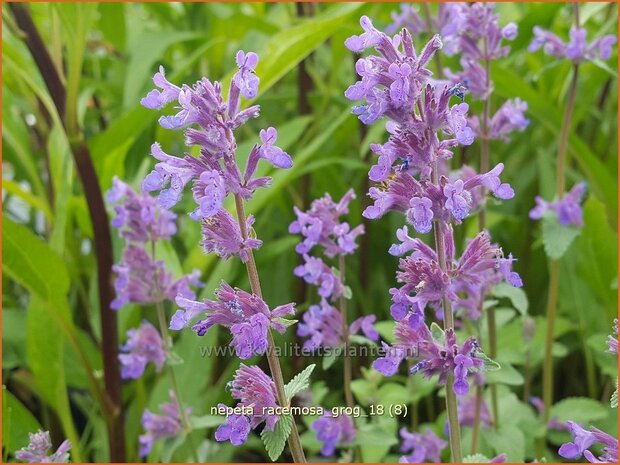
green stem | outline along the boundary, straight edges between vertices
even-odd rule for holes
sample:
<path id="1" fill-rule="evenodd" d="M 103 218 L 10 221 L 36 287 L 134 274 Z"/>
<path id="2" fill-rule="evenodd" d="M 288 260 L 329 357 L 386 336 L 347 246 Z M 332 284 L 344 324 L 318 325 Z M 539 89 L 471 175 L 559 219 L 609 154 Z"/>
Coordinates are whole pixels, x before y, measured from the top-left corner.
<path id="1" fill-rule="evenodd" d="M 347 303 L 344 294 L 340 296 L 339 302 L 340 306 L 340 311 L 342 322 L 342 334 L 344 346 L 344 389 L 345 399 L 347 407 L 352 408 L 355 406 L 351 389 L 352 371 L 351 358 L 349 352 L 350 343 L 349 338 L 349 333 L 347 313 Z M 344 255 L 339 255 L 339 266 L 340 278 L 344 287 L 345 279 L 345 262 Z"/>
<path id="2" fill-rule="evenodd" d="M 422 4 L 422 8 L 427 29 L 429 34 L 432 34 L 432 31 L 435 30 L 435 26 L 433 25 L 431 11 L 428 3 L 424 2 Z M 440 54 L 436 53 L 432 56 L 435 63 L 436 75 L 438 79 L 443 79 L 443 69 Z"/>
<path id="3" fill-rule="evenodd" d="M 475 408 L 474 421 L 472 430 L 471 455 L 476 454 L 477 450 L 478 439 L 480 427 L 481 410 L 482 406 L 483 398 L 483 386 L 476 386 L 475 396 Z"/>
<path id="4" fill-rule="evenodd" d="M 454 373 L 449 373 L 447 379 L 445 387 L 446 405 L 449 427 L 449 441 L 451 452 L 451 458 L 453 463 L 462 463 L 461 441 L 456 396 L 453 389 L 454 377 Z M 447 274 L 447 263 L 444 236 L 444 232 L 439 221 L 435 221 L 433 229 L 435 242 L 440 269 Z M 450 330 L 454 330 L 454 317 L 450 300 L 445 296 L 442 298 L 444 331 Z M 435 159 L 434 166 L 431 175 L 433 184 L 438 185 L 438 168 L 437 159 Z"/>
<path id="5" fill-rule="evenodd" d="M 272 378 L 276 387 L 277 398 L 279 406 L 288 406 L 289 403 L 284 390 L 284 382 L 280 362 L 276 354 L 276 347 L 271 330 L 268 331 L 268 339 L 267 358 Z M 306 461 L 295 420 L 293 421 L 292 430 L 288 440 L 289 447 L 294 463 L 306 463 Z M 251 248 L 248 251 L 248 259 L 246 263 L 246 268 L 252 292 L 262 299 L 262 293 L 258 274 L 254 257 Z M 242 237 L 245 241 L 249 237 L 249 233 L 247 229 L 246 217 L 243 200 L 240 195 L 236 194 L 234 198 L 239 225 Z"/>

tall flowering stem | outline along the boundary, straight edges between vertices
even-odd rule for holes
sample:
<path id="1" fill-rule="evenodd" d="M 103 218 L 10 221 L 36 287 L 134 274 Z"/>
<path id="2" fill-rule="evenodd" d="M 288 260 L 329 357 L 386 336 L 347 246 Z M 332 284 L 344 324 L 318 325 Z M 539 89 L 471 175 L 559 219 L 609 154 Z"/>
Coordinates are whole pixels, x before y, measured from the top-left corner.
<path id="1" fill-rule="evenodd" d="M 276 347 L 271 330 L 270 328 L 268 334 L 268 345 L 266 354 L 272 378 L 276 388 L 277 399 L 279 406 L 287 406 L 288 402 L 284 388 L 285 385 L 282 373 L 280 362 L 276 354 Z M 291 433 L 288 439 L 288 442 L 291 454 L 295 463 L 305 463 L 306 461 L 298 430 L 295 422 L 293 420 Z M 248 259 L 245 264 L 252 292 L 262 299 L 262 292 L 258 273 L 255 260 L 251 248 L 248 251 Z M 244 207 L 244 202 L 241 195 L 234 195 L 237 217 L 242 238 L 245 242 L 250 238 L 247 226 L 247 220 Z"/>
<path id="2" fill-rule="evenodd" d="M 353 395 L 351 390 L 352 374 L 352 362 L 349 350 L 350 345 L 349 330 L 347 316 L 347 300 L 344 292 L 340 297 L 339 301 L 342 324 L 342 334 L 344 345 L 344 386 L 345 400 L 348 407 L 352 408 L 354 405 Z M 345 276 L 346 268 L 345 268 L 345 255 L 339 255 L 339 266 L 340 278 L 344 284 L 345 281 Z"/>

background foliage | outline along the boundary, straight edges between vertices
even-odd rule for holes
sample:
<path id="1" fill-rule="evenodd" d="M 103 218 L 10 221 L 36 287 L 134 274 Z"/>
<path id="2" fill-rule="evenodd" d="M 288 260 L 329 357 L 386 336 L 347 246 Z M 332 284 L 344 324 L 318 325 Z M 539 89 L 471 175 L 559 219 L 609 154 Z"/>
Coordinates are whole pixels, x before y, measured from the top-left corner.
<path id="1" fill-rule="evenodd" d="M 247 153 L 263 126 L 278 127 L 280 145 L 292 155 L 295 167 L 274 173 L 273 188 L 261 191 L 247 207 L 258 217 L 255 228 L 265 245 L 257 255 L 266 302 L 275 305 L 295 300 L 305 310 L 304 288 L 291 273 L 298 259 L 293 249 L 297 239 L 286 233 L 294 205 L 302 206 L 327 191 L 336 199 L 351 187 L 364 192 L 369 163 L 368 142 L 386 139 L 378 123 L 367 132 L 352 114 L 343 92 L 354 80 L 354 58 L 343 45 L 345 38 L 359 31 L 358 16 L 368 14 L 379 28 L 387 25 L 397 4 L 322 4 L 301 18 L 295 4 L 106 3 L 102 4 L 32 4 L 31 13 L 59 69 L 64 69 L 68 103 L 73 99 L 76 119 L 91 154 L 101 188 L 107 191 L 115 174 L 137 188 L 153 164 L 148 148 L 155 139 L 171 154 L 183 151 L 182 134 L 163 130 L 156 123 L 157 114 L 141 107 L 138 100 L 151 88 L 150 77 L 161 63 L 172 82 L 192 82 L 204 75 L 228 81 L 237 49 L 258 52 L 262 117 L 244 126 L 239 153 Z M 3 452 L 5 461 L 28 441 L 26 432 L 49 428 L 55 441 L 68 437 L 74 443 L 73 460 L 108 461 L 107 435 L 97 393 L 102 378 L 101 341 L 92 228 L 83 191 L 73 165 L 71 146 L 38 70 L 3 3 L 2 111 L 3 197 Z M 503 301 L 499 316 L 499 359 L 504 368 L 491 381 L 501 384 L 501 417 L 508 419 L 502 432 L 485 431 L 480 448 L 483 453 L 508 452 L 509 461 L 535 457 L 534 438 L 542 425 L 524 395 L 540 395 L 540 367 L 545 327 L 547 263 L 540 227 L 526 216 L 536 196 L 553 197 L 555 155 L 570 65 L 527 50 L 534 24 L 567 37 L 570 13 L 564 4 L 498 4 L 502 24 L 514 20 L 520 27 L 510 55 L 492 68 L 497 97 L 520 97 L 529 103 L 530 127 L 507 143 L 492 142 L 491 161 L 506 163 L 505 178 L 518 193 L 514 201 L 492 207 L 488 218 L 494 239 L 519 258 L 516 267 L 523 277 L 525 293 Z M 614 358 L 603 352 L 617 307 L 617 48 L 609 61 L 582 65 L 570 150 L 569 186 L 583 178 L 588 182 L 584 229 L 563 258 L 556 346 L 556 399 L 578 397 L 558 402 L 553 414 L 562 420 L 577 418 L 615 432 L 616 419 L 607 402 L 617 372 Z M 401 219 L 396 215 L 368 224 L 361 251 L 348 261 L 355 314 L 377 313 L 382 336 L 390 338 L 388 290 L 393 284 L 397 260 L 386 253 Z M 174 349 L 184 361 L 177 369 L 185 401 L 197 415 L 208 415 L 210 406 L 231 401 L 224 387 L 239 364 L 236 360 L 201 358 L 200 346 L 228 342 L 214 328 L 201 339 L 189 331 L 178 334 Z M 438 433 L 444 428 L 443 402 L 433 382 L 379 378 L 363 357 L 357 364 L 353 389 L 359 403 L 409 403 L 417 413 L 400 423 L 430 423 Z M 220 262 L 198 249 L 199 229 L 186 215 L 179 214 L 179 234 L 158 252 L 177 276 L 196 267 L 202 271 L 208 297 L 223 278 L 241 288 L 249 288 L 242 266 L 235 261 Z M 167 396 L 168 374 L 149 372 L 145 378 L 123 385 L 128 460 L 136 460 L 140 417 L 145 406 L 154 409 Z M 202 461 L 267 460 L 257 435 L 242 448 L 213 442 L 213 429 L 220 421 L 204 416 L 193 432 Z M 359 438 L 365 461 L 397 461 L 397 419 L 377 418 L 362 427 Z M 313 376 L 314 402 L 329 406 L 340 403 L 339 363 L 325 372 L 319 362 Z M 582 7 L 582 23 L 595 36 L 617 29 L 616 6 L 592 2 Z M 157 446 L 149 458 L 180 461 L 188 459 L 188 442 L 183 438 Z M 152 309 L 132 306 L 119 312 L 119 338 L 143 319 L 154 320 Z M 284 361 L 286 380 L 314 360 Z M 478 166 L 478 144 L 457 155 L 458 160 Z M 537 332 L 530 343 L 523 342 L 525 318 L 534 318 Z M 349 221 L 358 224 L 366 198 L 354 201 Z M 300 116 L 299 98 L 307 92 L 311 113 Z M 319 449 L 311 431 L 301 438 L 315 455 Z M 471 238 L 477 229 L 475 217 L 463 228 Z M 300 63 L 303 59 L 310 83 L 299 79 Z M 122 243 L 114 237 L 114 254 L 118 260 Z M 568 437 L 559 432 L 552 442 L 559 443 Z M 178 212 L 188 211 L 190 206 L 181 203 Z"/>

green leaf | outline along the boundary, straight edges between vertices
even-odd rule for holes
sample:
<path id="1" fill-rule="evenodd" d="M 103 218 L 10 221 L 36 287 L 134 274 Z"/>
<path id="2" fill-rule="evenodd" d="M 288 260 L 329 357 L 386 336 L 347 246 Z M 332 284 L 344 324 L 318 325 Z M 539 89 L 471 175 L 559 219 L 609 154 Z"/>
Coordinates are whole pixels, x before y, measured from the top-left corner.
<path id="1" fill-rule="evenodd" d="M 295 319 L 290 319 L 278 317 L 275 318 L 273 318 L 273 321 L 282 325 L 287 328 L 297 323 L 299 321 Z"/>
<path id="2" fill-rule="evenodd" d="M 445 334 L 442 328 L 435 322 L 433 322 L 430 327 L 430 331 L 433 339 L 437 342 L 441 344 L 445 343 Z"/>
<path id="3" fill-rule="evenodd" d="M 564 226 L 559 223 L 555 215 L 548 214 L 543 217 L 542 222 L 542 238 L 546 254 L 553 260 L 558 260 L 563 256 L 577 236 L 581 233 L 581 230 L 572 226 Z"/>
<path id="4" fill-rule="evenodd" d="M 610 406 L 613 408 L 617 408 L 618 406 L 618 379 L 616 379 L 615 386 L 616 387 L 610 399 Z"/>
<path id="5" fill-rule="evenodd" d="M 516 386 L 524 384 L 524 379 L 520 372 L 515 369 L 511 364 L 503 362 L 500 369 L 496 368 L 491 370 L 491 371 L 487 376 L 485 381 L 489 384 L 503 384 Z M 492 362 L 498 367 L 501 366 L 496 362 Z"/>
<path id="6" fill-rule="evenodd" d="M 494 449 L 497 454 L 505 453 L 507 463 L 520 463 L 524 461 L 525 457 L 525 438 L 523 432 L 516 426 L 509 424 L 501 424 L 499 430 L 489 429 L 482 430 L 482 434 L 488 444 Z"/>
<path id="7" fill-rule="evenodd" d="M 514 308 L 522 315 L 527 315 L 529 305 L 526 293 L 524 292 L 522 288 L 517 288 L 507 283 L 503 282 L 498 284 L 493 288 L 492 293 L 495 296 L 499 298 L 509 298 Z"/>
<path id="8" fill-rule="evenodd" d="M 315 367 L 315 364 L 311 364 L 293 378 L 285 387 L 285 393 L 287 398 L 290 402 L 295 395 L 301 391 L 309 387 L 309 380 L 312 373 Z"/>
<path id="9" fill-rule="evenodd" d="M 377 417 L 379 422 L 366 424 L 359 426 L 357 435 L 354 444 L 358 445 L 362 448 L 363 462 L 380 462 L 391 446 L 397 443 L 395 427 L 396 423 L 394 418 L 386 417 Z"/>
<path id="10" fill-rule="evenodd" d="M 581 424 L 586 425 L 591 422 L 604 419 L 607 415 L 607 408 L 600 402 L 593 399 L 582 397 L 571 397 L 562 400 L 551 407 L 550 417 L 555 418 L 562 423 L 570 420 Z"/>
<path id="11" fill-rule="evenodd" d="M 323 356 L 322 361 L 322 366 L 323 370 L 327 370 L 334 364 L 337 359 L 339 354 L 338 351 L 334 350 L 330 350 Z"/>
<path id="12" fill-rule="evenodd" d="M 25 406 L 9 391 L 3 385 L 2 390 L 3 405 L 2 408 L 2 417 L 3 421 L 2 438 L 3 446 L 9 453 L 13 453 L 18 450 L 28 445 L 28 433 L 33 433 L 41 429 L 39 422 Z"/>
<path id="13" fill-rule="evenodd" d="M 201 429 L 210 428 L 218 426 L 222 424 L 222 417 L 217 415 L 205 415 L 201 416 L 192 416 L 189 418 L 189 422 L 193 430 L 194 429 Z"/>
<path id="14" fill-rule="evenodd" d="M 287 440 L 291 432 L 294 420 L 291 415 L 282 415 L 276 424 L 273 431 L 267 431 L 265 428 L 261 433 L 261 437 L 265 446 L 265 448 L 271 460 L 275 461 L 279 458 L 283 451 Z"/>

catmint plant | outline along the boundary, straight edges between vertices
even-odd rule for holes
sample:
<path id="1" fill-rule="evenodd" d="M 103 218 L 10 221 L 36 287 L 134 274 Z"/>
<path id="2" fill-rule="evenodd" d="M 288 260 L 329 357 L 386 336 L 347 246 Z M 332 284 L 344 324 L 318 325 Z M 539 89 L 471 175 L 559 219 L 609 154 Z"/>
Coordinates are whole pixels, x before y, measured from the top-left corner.
<path id="1" fill-rule="evenodd" d="M 440 453 L 448 446 L 448 443 L 435 434 L 430 428 L 426 428 L 423 433 L 411 433 L 405 428 L 400 428 L 400 435 L 403 441 L 399 450 L 406 454 L 400 458 L 400 463 L 441 463 Z"/>
<path id="2" fill-rule="evenodd" d="M 258 95 L 259 78 L 255 72 L 259 57 L 255 53 L 239 51 L 236 55 L 237 70 L 231 80 L 227 98 L 223 97 L 221 83 L 204 78 L 192 85 L 176 85 L 168 81 L 162 67 L 152 80 L 158 89 L 151 90 L 140 102 L 147 108 L 160 109 L 170 103 L 175 102 L 176 114 L 160 117 L 159 122 L 164 129 L 183 129 L 187 148 L 198 147 L 198 157 L 187 154 L 179 157 L 165 153 L 157 142 L 151 146 L 151 153 L 157 162 L 153 171 L 146 176 L 142 185 L 144 192 L 158 192 L 158 205 L 168 210 L 180 201 L 186 187 L 190 185 L 195 206 L 189 214 L 190 218 L 200 223 L 202 238 L 200 245 L 205 253 L 214 253 L 224 260 L 237 256 L 246 266 L 252 292 L 234 288 L 224 281 L 216 293 L 216 299 L 199 301 L 180 292 L 176 297 L 177 309 L 170 322 L 170 330 L 180 330 L 189 326 L 201 337 L 216 323 L 229 329 L 232 337 L 231 344 L 239 358 L 244 360 L 256 355 L 266 354 L 271 374 L 267 375 L 260 368 L 241 365 L 232 384 L 232 394 L 241 406 L 254 406 L 256 412 L 250 415 L 229 416 L 216 433 L 216 440 L 240 445 L 246 440 L 250 430 L 265 422 L 261 435 L 271 458 L 277 460 L 287 439 L 294 462 L 306 462 L 293 417 L 289 415 L 262 415 L 261 406 L 287 407 L 295 394 L 306 386 L 313 366 L 298 375 L 296 384 L 286 390 L 271 330 L 283 333 L 294 321 L 285 317 L 294 313 L 294 304 L 281 305 L 271 309 L 263 300 L 253 251 L 262 246 L 253 229 L 254 217 L 245 213 L 245 202 L 251 199 L 257 189 L 268 186 L 271 179 L 255 175 L 261 158 L 277 168 L 286 169 L 292 166 L 292 158 L 277 145 L 278 132 L 271 126 L 259 132 L 260 141 L 251 148 L 243 171 L 238 162 L 235 132 L 250 119 L 259 117 L 259 105 L 241 109 L 241 97 L 252 99 Z M 224 203 L 229 196 L 234 199 L 236 219 L 225 209 Z"/>
<path id="3" fill-rule="evenodd" d="M 40 430 L 35 433 L 29 433 L 29 442 L 27 446 L 15 452 L 15 458 L 28 463 L 67 463 L 69 460 L 69 452 L 71 448 L 71 444 L 69 440 L 64 440 L 56 450 L 56 451 L 50 454 L 53 446 L 52 445 L 49 432 Z"/>
<path id="4" fill-rule="evenodd" d="M 459 307 L 459 292 L 464 288 L 475 294 L 491 282 L 507 279 L 514 285 L 521 285 L 520 279 L 512 270 L 512 257 L 505 258 L 486 231 L 480 231 L 457 261 L 452 226 L 461 224 L 473 211 L 474 192 L 484 189 L 500 199 L 510 199 L 515 195 L 510 185 L 500 180 L 503 164 L 465 179 L 450 180 L 442 172 L 455 147 L 471 145 L 476 135 L 467 120 L 468 104 L 461 101 L 451 105 L 452 96 L 459 98 L 460 87 L 429 80 L 432 74 L 427 67 L 432 57 L 444 45 L 437 34 L 417 54 L 410 33 L 405 29 L 392 38 L 374 28 L 369 18 L 364 16 L 360 21 L 365 33 L 346 39 L 345 45 L 354 53 L 374 48 L 378 54 L 359 59 L 355 68 L 362 79 L 348 88 L 345 94 L 349 99 L 365 101 L 352 109 L 364 124 L 371 124 L 384 115 L 388 120 L 386 127 L 391 137 L 384 145 L 374 144 L 370 148 L 380 157 L 369 173 L 370 180 L 381 184 L 370 188 L 368 195 L 375 201 L 362 214 L 373 220 L 390 211 L 401 211 L 418 234 L 434 233 L 435 249 L 410 236 L 406 226 L 398 232 L 399 242 L 389 250 L 395 255 L 409 255 L 400 260 L 397 279 L 404 286 L 392 289 L 392 315 L 396 320 L 394 347 L 384 345 L 385 355 L 375 361 L 374 367 L 387 376 L 394 375 L 403 359 L 413 358 L 417 361 L 411 369 L 411 374 L 438 375 L 440 385 L 445 383 L 452 461 L 462 462 L 456 395 L 465 395 L 469 390 L 469 378 L 477 371 L 498 367 L 496 363 L 486 357 L 473 336 L 459 344 L 454 329 L 454 313 Z M 437 317 L 443 320 L 443 329 L 434 323 L 429 327 L 426 322 L 426 308 L 433 309 Z"/>
<path id="5" fill-rule="evenodd" d="M 548 202 L 540 197 L 536 197 L 536 205 L 529 213 L 530 218 L 536 220 L 543 218 L 543 237 L 547 242 L 557 240 L 549 236 L 549 232 L 558 222 L 560 227 L 577 229 L 572 236 L 574 238 L 583 224 L 582 212 L 580 204 L 585 194 L 585 183 L 578 183 L 566 194 L 566 166 L 570 162 L 568 148 L 572 117 L 577 95 L 579 71 L 582 64 L 595 58 L 608 59 L 617 40 L 614 35 L 607 35 L 586 43 L 586 30 L 580 27 L 580 16 L 579 3 L 572 4 L 574 23 L 570 33 L 570 39 L 568 43 L 563 42 L 557 35 L 535 26 L 533 30 L 534 37 L 529 47 L 529 52 L 535 52 L 542 48 L 546 54 L 557 59 L 566 59 L 571 62 L 572 68 L 566 104 L 559 136 L 555 178 L 555 200 Z M 543 382 L 544 424 L 548 425 L 551 407 L 553 403 L 553 361 L 552 352 L 558 301 L 560 274 L 560 259 L 570 244 L 570 241 L 561 252 L 546 250 L 550 259 L 548 296 L 546 312 L 547 316 L 547 327 L 543 365 Z"/>

